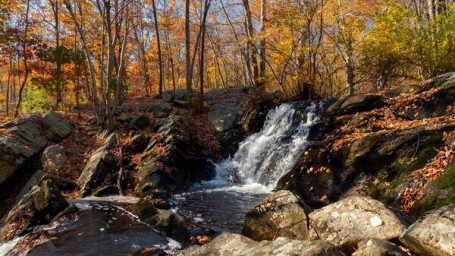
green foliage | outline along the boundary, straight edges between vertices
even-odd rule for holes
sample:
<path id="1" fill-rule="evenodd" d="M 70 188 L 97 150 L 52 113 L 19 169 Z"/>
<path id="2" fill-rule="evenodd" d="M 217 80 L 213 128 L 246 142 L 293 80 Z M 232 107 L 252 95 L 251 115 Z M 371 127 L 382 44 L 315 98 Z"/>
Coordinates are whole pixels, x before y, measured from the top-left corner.
<path id="1" fill-rule="evenodd" d="M 453 188 L 455 188 L 455 163 L 452 163 L 449 167 L 444 174 L 434 181 L 435 186 L 440 189 Z"/>
<path id="2" fill-rule="evenodd" d="M 38 112 L 42 112 L 50 109 L 51 105 L 48 101 L 46 96 L 47 92 L 44 88 L 40 88 L 32 87 L 26 90 L 25 93 L 22 105 L 21 106 L 21 112 L 25 113 Z"/>
<path id="3" fill-rule="evenodd" d="M 383 12 L 378 14 L 375 18 L 371 29 L 368 33 L 362 53 L 362 63 L 366 72 L 369 73 L 370 79 L 377 79 L 381 77 L 387 82 L 394 79 L 403 78 L 411 78 L 415 79 L 428 78 L 454 70 L 455 66 L 455 33 L 454 29 L 455 21 L 455 4 L 451 5 L 446 12 L 439 15 L 432 21 L 426 21 L 421 19 L 413 12 L 401 4 L 393 1 Z"/>

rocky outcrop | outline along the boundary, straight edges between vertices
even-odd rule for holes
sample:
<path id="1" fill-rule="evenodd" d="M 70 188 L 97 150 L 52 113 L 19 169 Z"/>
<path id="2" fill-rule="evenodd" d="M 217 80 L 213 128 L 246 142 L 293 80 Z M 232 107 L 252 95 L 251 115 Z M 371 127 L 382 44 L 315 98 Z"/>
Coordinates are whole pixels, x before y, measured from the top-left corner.
<path id="1" fill-rule="evenodd" d="M 276 237 L 285 237 L 295 239 L 306 240 L 309 235 L 309 222 L 304 209 L 300 204 L 300 200 L 290 191 L 283 190 L 275 193 L 265 199 L 246 214 L 242 234 L 255 240 L 272 240 Z"/>
<path id="2" fill-rule="evenodd" d="M 48 111 L 42 115 L 42 120 L 43 124 L 47 129 L 49 138 L 53 141 L 59 141 L 66 137 L 72 132 L 73 128 L 68 122 L 57 113 L 53 111 Z"/>
<path id="3" fill-rule="evenodd" d="M 354 114 L 358 112 L 368 111 L 377 108 L 381 107 L 385 104 L 381 96 L 377 95 L 353 95 L 351 96 L 344 96 L 334 103 L 328 108 L 328 113 L 332 115 L 345 115 Z"/>
<path id="4" fill-rule="evenodd" d="M 44 170 L 49 173 L 56 173 L 62 169 L 66 163 L 67 161 L 65 150 L 61 145 L 53 145 L 48 147 L 44 150 L 44 151 L 42 155 L 41 160 Z"/>
<path id="5" fill-rule="evenodd" d="M 87 196 L 95 189 L 99 186 L 102 185 L 105 180 L 111 176 L 115 175 L 118 168 L 117 160 L 110 150 L 117 140 L 117 134 L 111 134 L 106 140 L 105 144 L 96 150 L 92 155 L 86 164 L 84 169 L 81 174 L 78 180 L 80 185 L 80 192 L 81 196 Z"/>
<path id="6" fill-rule="evenodd" d="M 66 209 L 69 205 L 53 182 L 48 179 L 43 179 L 39 185 L 32 187 L 30 191 L 23 196 L 1 220 L 0 233 L 0 237 L 7 240 L 19 234 L 23 234 L 31 231 L 30 228 L 34 226 L 48 223 L 61 212 Z"/>
<path id="7" fill-rule="evenodd" d="M 49 222 L 59 213 L 66 209 L 69 205 L 58 189 L 51 180 L 44 180 L 41 185 L 39 190 L 33 195 L 34 206 L 38 213 L 42 214 L 47 221 Z"/>
<path id="8" fill-rule="evenodd" d="M 351 255 L 354 256 L 404 256 L 409 255 L 404 252 L 397 246 L 387 241 L 378 239 L 368 239 L 358 243 L 358 249 Z"/>
<path id="9" fill-rule="evenodd" d="M 311 239 L 316 240 L 322 239 L 330 242 L 338 246 L 351 246 L 367 238 L 392 239 L 397 238 L 403 233 L 406 228 L 404 221 L 398 217 L 396 213 L 389 209 L 382 203 L 366 197 L 355 196 L 349 197 L 310 213 L 309 217 L 311 221 L 311 227 L 315 231 L 311 233 Z"/>
<path id="10" fill-rule="evenodd" d="M 455 204 L 452 204 L 433 211 L 429 212 L 421 219 L 408 228 L 404 234 L 400 237 L 400 241 L 407 245 L 413 251 L 422 255 L 455 255 Z"/>
<path id="11" fill-rule="evenodd" d="M 331 244 L 325 241 L 303 241 L 280 237 L 272 241 L 265 241 L 257 242 L 241 235 L 228 233 L 225 232 L 218 236 L 211 242 L 202 246 L 195 245 L 177 254 L 183 256 L 210 255 L 216 256 L 229 255 L 249 256 L 254 255 L 296 255 L 317 256 L 330 255 L 332 256 L 345 255 Z"/>
<path id="12" fill-rule="evenodd" d="M 173 192 L 192 181 L 196 180 L 202 176 L 209 177 L 213 174 L 209 168 L 199 168 L 200 164 L 207 161 L 198 146 L 190 142 L 188 127 L 189 123 L 185 117 L 174 114 L 155 123 L 155 128 L 156 134 L 149 142 L 143 154 L 142 162 L 138 169 L 136 177 L 135 193 L 140 196 L 145 196 L 149 195 L 153 196 L 157 204 L 162 208 L 169 208 L 169 200 Z"/>
<path id="13" fill-rule="evenodd" d="M 0 138 L 0 185 L 10 176 L 15 172 L 29 159 L 40 151 L 46 146 L 47 142 L 40 134 L 40 127 L 35 117 L 32 116 L 25 119 L 13 121 L 2 125 L 2 127 L 9 128 L 5 133 L 5 136 Z"/>

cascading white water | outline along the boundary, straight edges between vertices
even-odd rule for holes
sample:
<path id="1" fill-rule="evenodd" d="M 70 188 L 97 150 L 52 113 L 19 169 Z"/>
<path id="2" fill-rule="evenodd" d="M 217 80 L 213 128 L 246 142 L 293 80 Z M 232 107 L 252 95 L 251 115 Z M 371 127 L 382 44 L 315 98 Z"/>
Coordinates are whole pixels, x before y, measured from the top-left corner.
<path id="1" fill-rule="evenodd" d="M 283 104 L 269 112 L 263 127 L 261 131 L 250 136 L 241 143 L 238 150 L 234 156 L 216 165 L 217 179 L 225 180 L 227 179 L 235 183 L 247 184 L 258 183 L 264 185 L 269 189 L 273 189 L 281 177 L 292 169 L 306 145 L 310 127 L 317 118 L 314 113 L 315 107 L 314 103 L 306 111 L 306 120 L 299 122 L 295 115 L 297 114 L 291 102 L 287 104 Z"/>

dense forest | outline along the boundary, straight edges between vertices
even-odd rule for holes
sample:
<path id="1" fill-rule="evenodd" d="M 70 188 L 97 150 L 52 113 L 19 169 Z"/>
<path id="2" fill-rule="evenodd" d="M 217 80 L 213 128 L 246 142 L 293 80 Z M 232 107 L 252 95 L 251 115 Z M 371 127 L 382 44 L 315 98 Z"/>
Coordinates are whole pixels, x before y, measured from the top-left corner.
<path id="1" fill-rule="evenodd" d="M 0 112 L 2 116 L 16 116 L 22 113 L 49 109 L 68 110 L 77 106 L 92 106 L 98 110 L 101 123 L 109 126 L 109 110 L 129 97 L 150 95 L 168 90 L 186 89 L 195 95 L 210 89 L 238 86 L 253 86 L 272 91 L 279 91 L 286 97 L 323 97 L 374 91 L 399 84 L 426 79 L 452 70 L 455 65 L 455 6 L 451 0 L 297 0 L 283 1 L 267 0 L 239 1 L 197 0 L 190 1 L 162 0 L 1 0 L 0 5 Z"/>

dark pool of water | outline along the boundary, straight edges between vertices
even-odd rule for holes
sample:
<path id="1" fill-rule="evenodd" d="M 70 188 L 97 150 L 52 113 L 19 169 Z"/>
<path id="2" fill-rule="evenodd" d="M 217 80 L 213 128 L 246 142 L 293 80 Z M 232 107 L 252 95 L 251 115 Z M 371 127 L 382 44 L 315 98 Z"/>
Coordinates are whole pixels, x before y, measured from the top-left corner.
<path id="1" fill-rule="evenodd" d="M 247 187 L 225 186 L 196 186 L 192 188 L 187 192 L 174 197 L 174 201 L 178 212 L 198 224 L 204 227 L 209 227 L 221 229 L 236 233 L 240 233 L 243 225 L 245 214 L 253 208 L 259 202 L 269 195 L 260 185 Z"/>
<path id="2" fill-rule="evenodd" d="M 79 214 L 76 220 L 72 220 L 61 224 L 54 228 L 50 228 L 44 231 L 46 235 L 50 240 L 34 248 L 29 254 L 36 256 L 61 255 L 130 255 L 144 247 L 158 246 L 165 247 L 169 241 L 146 224 L 142 223 L 125 211 L 109 205 L 98 204 Z"/>

